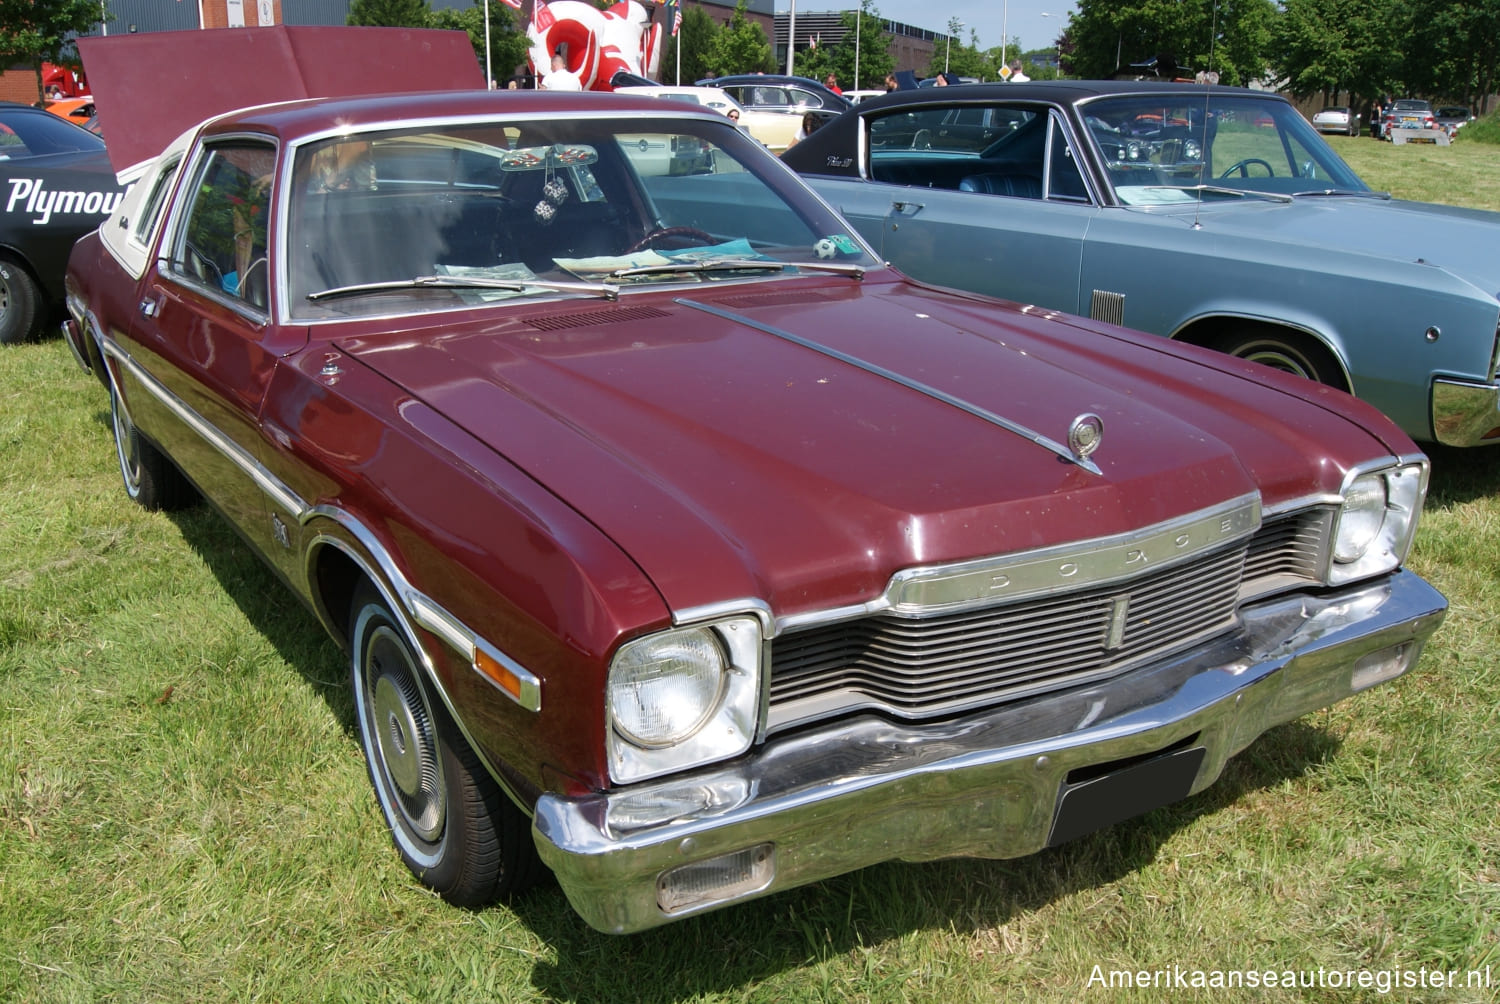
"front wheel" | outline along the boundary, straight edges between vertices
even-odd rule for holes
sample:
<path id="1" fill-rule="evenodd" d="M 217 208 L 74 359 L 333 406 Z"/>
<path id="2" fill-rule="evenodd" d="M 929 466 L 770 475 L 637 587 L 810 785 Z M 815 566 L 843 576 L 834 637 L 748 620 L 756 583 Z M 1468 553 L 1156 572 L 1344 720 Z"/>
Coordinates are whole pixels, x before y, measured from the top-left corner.
<path id="1" fill-rule="evenodd" d="M 533 884 L 540 868 L 525 816 L 499 789 L 432 693 L 414 652 L 385 602 L 368 586 L 355 596 L 351 610 L 352 675 L 359 731 L 376 797 L 404 863 L 420 880 L 456 906 L 478 907 Z"/>
<path id="2" fill-rule="evenodd" d="M 1307 336 L 1272 330 L 1241 330 L 1222 337 L 1212 347 L 1222 352 L 1341 389 L 1347 389 L 1336 361 L 1329 349 Z"/>

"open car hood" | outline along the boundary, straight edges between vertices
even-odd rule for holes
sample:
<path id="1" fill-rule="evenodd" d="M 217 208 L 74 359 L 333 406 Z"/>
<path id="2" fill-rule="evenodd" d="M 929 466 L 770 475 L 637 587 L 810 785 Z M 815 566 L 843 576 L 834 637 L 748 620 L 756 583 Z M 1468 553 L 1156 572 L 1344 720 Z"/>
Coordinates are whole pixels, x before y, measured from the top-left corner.
<path id="1" fill-rule="evenodd" d="M 78 38 L 77 43 L 101 120 L 108 125 L 110 162 L 118 174 L 155 156 L 184 131 L 212 117 L 241 108 L 313 97 L 342 97 L 405 92 L 484 88 L 484 78 L 468 36 L 460 31 L 399 28 L 298 26 L 281 26 L 153 33 Z"/>

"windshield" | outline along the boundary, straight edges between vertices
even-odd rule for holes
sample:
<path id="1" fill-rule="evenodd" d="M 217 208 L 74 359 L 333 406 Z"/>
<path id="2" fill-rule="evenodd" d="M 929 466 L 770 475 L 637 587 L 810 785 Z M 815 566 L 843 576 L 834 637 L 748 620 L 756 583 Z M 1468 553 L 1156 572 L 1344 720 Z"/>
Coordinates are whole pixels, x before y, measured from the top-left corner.
<path id="1" fill-rule="evenodd" d="M 1185 89 L 1181 95 L 1123 96 L 1091 100 L 1080 108 L 1118 199 L 1126 205 L 1153 205 L 1232 197 L 1239 193 L 1262 193 L 1282 196 L 1331 191 L 1365 192 L 1368 188 L 1299 113 L 1287 103 L 1236 93 Z"/>
<path id="2" fill-rule="evenodd" d="M 724 119 L 618 116 L 517 120 L 348 135 L 301 145 L 293 152 L 285 234 L 285 280 L 291 317 L 308 320 L 361 314 L 434 311 L 522 297 L 628 294 L 634 288 L 743 281 L 851 265 L 850 274 L 879 265 L 845 223 L 815 200 L 760 147 Z"/>

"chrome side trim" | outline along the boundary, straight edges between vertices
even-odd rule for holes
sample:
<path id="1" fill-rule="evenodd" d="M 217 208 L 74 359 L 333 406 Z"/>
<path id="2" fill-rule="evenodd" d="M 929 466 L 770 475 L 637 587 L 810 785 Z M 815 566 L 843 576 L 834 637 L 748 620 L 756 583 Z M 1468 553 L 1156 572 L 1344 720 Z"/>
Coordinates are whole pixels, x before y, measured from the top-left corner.
<path id="1" fill-rule="evenodd" d="M 283 511 L 301 522 L 307 509 L 307 503 L 263 465 L 228 436 L 211 424 L 133 359 L 131 355 L 114 341 L 106 338 L 101 346 L 105 354 L 114 360 L 181 421 L 245 474 Z"/>
<path id="2" fill-rule="evenodd" d="M 375 536 L 343 510 L 330 505 L 311 506 L 226 435 L 204 419 L 133 360 L 125 350 L 112 341 L 105 342 L 105 351 L 173 414 L 243 472 L 276 504 L 303 526 L 318 517 L 331 519 L 351 533 L 377 562 L 386 580 L 397 587 L 399 595 L 391 609 L 404 611 L 449 645 L 474 668 L 476 652 L 482 651 L 515 674 L 522 686 L 519 699 L 496 686 L 497 691 L 531 711 L 540 710 L 540 679 L 486 641 L 409 582 Z M 456 722 L 461 720 L 446 692 L 442 696 Z M 316 536 L 313 543 L 337 543 L 336 538 Z M 436 684 L 430 661 L 424 663 Z M 314 551 L 310 543 L 304 553 L 309 557 Z M 415 649 L 422 650 L 415 642 L 415 632 L 410 632 Z M 371 575 L 372 581 L 380 582 L 380 577 Z M 340 547 L 348 554 L 353 555 L 348 547 Z"/>
<path id="3" fill-rule="evenodd" d="M 413 621 L 441 639 L 474 667 L 476 653 L 481 651 L 515 674 L 521 685 L 520 699 L 507 693 L 483 674 L 478 674 L 504 696 L 530 711 L 539 711 L 541 706 L 540 679 L 487 641 L 430 597 L 415 587 L 399 568 L 379 539 L 361 522 L 344 509 L 328 504 L 321 504 L 308 509 L 301 522 L 305 525 L 317 519 L 326 519 L 338 525 L 356 539 L 360 546 L 379 566 L 378 574 L 351 548 L 337 537 L 318 532 L 304 551 L 309 561 L 319 545 L 334 546 L 355 561 L 374 582 L 389 582 L 397 596 L 386 596 L 393 609 L 409 615 Z M 462 718 L 452 700 L 434 677 L 434 682 L 454 720 L 463 728 Z M 410 639 L 420 652 L 413 631 Z M 310 582 L 313 576 L 309 567 L 305 573 Z"/>
<path id="4" fill-rule="evenodd" d="M 1262 525 L 1258 494 L 1251 493 L 1204 510 L 1132 532 L 1032 551 L 942 565 L 906 569 L 894 574 L 882 594 L 868 603 L 778 618 L 776 633 L 884 612 L 918 618 L 1125 580 L 1146 570 L 1166 567 L 1253 534 Z"/>
<path id="5" fill-rule="evenodd" d="M 1101 470 L 1090 459 L 1077 457 L 1064 445 L 1044 435 L 946 392 L 852 355 L 773 326 L 758 322 L 739 314 L 686 298 L 677 298 L 674 302 L 763 332 L 837 360 L 944 403 L 1041 446 L 1061 458 L 1095 475 L 1102 475 Z"/>
<path id="6" fill-rule="evenodd" d="M 420 661 L 427 681 L 434 689 L 467 743 L 486 771 L 516 805 L 530 816 L 532 810 L 529 803 L 518 794 L 476 741 L 456 708 L 451 696 L 440 682 L 429 654 L 421 643 L 404 604 L 392 596 L 385 579 L 372 568 L 360 553 L 339 538 L 319 533 L 310 543 L 307 554 L 311 555 L 317 546 L 332 546 L 355 563 L 380 594 L 400 626 L 401 632 Z M 395 569 L 389 557 L 363 526 L 342 511 L 327 507 L 319 507 L 318 514 L 334 520 L 359 539 L 362 546 L 374 546 L 370 552 L 382 569 Z M 397 571 L 391 582 L 399 583 L 409 590 L 409 585 Z M 327 628 L 328 611 L 319 609 Z"/>

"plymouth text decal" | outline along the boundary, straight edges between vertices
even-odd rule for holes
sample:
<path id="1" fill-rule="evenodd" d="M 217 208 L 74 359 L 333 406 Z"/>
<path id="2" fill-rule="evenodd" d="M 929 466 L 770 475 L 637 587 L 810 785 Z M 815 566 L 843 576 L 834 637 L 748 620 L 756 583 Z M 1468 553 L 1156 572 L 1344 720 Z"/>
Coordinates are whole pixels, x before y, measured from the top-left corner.
<path id="1" fill-rule="evenodd" d="M 6 207 L 6 213 L 21 212 L 33 216 L 31 222 L 36 225 L 46 224 L 53 214 L 108 214 L 116 208 L 123 197 L 123 192 L 89 191 L 54 191 L 46 190 L 41 179 L 31 178 L 9 178 L 10 192 Z"/>

